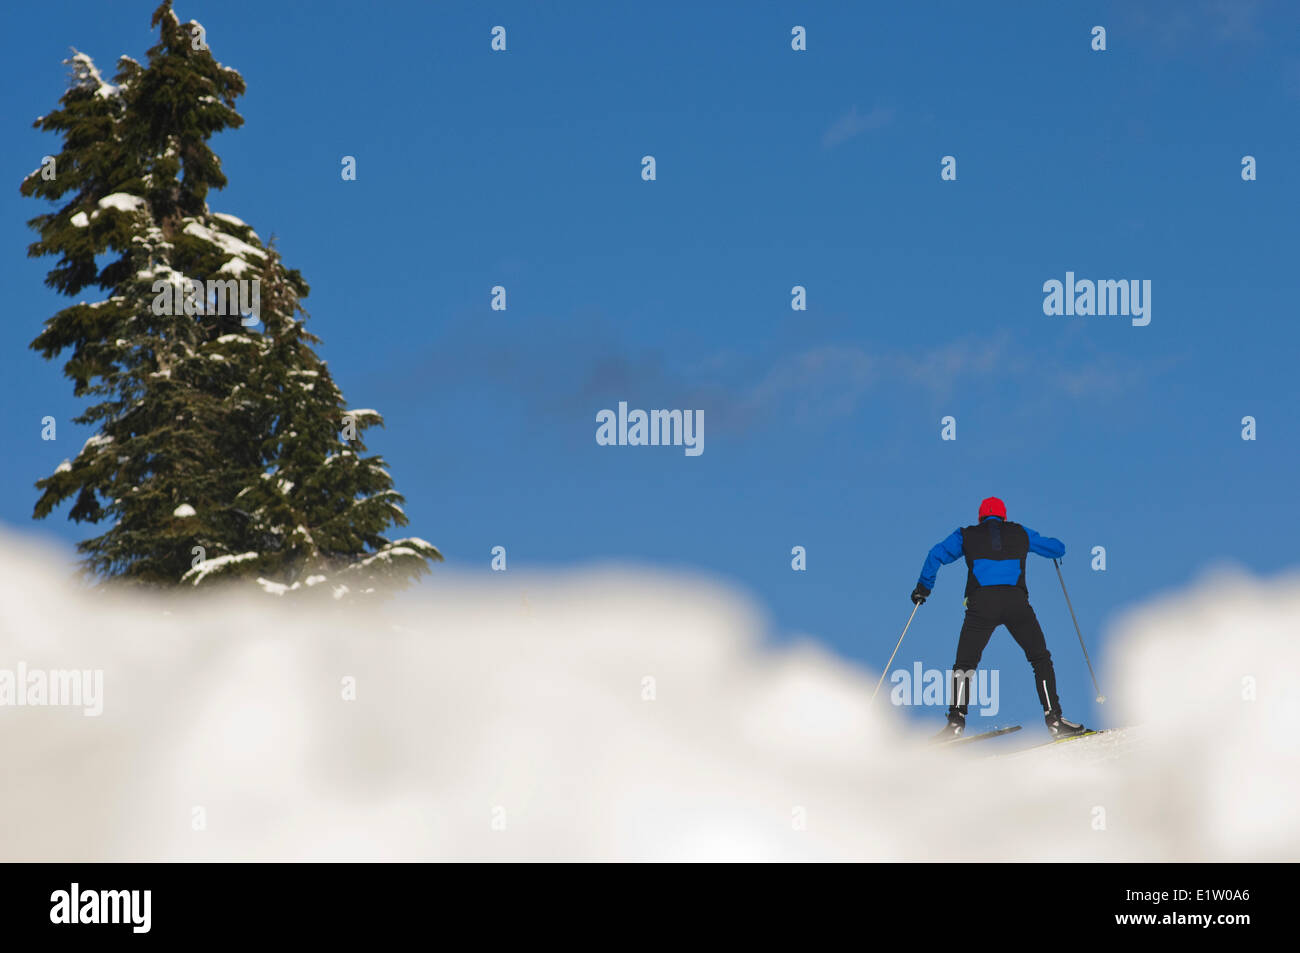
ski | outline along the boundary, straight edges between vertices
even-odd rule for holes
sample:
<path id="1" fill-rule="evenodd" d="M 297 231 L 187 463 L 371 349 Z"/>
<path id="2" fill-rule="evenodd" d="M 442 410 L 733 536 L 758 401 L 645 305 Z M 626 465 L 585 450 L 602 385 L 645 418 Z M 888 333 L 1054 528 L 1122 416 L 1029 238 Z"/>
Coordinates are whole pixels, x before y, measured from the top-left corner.
<path id="1" fill-rule="evenodd" d="M 998 728 L 972 736 L 965 736 L 954 739 L 935 742 L 941 746 L 953 746 L 985 740 L 1020 730 L 1022 726 L 1018 725 Z"/>
<path id="2" fill-rule="evenodd" d="M 1031 745 L 1018 750 L 1020 751 L 1027 751 L 1053 745 L 1063 744 L 1075 740 L 1108 732 L 1112 729 L 1100 729 L 1094 730 L 1090 729 L 1080 734 L 1068 736 L 1063 738 L 1058 738 L 1037 744 Z"/>

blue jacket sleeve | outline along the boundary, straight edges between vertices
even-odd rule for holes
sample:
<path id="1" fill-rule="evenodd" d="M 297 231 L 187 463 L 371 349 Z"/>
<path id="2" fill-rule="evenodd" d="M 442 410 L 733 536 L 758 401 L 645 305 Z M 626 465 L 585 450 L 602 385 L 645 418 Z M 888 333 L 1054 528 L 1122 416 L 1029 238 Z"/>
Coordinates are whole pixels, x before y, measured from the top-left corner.
<path id="1" fill-rule="evenodd" d="M 961 532 L 959 528 L 941 542 L 932 547 L 924 563 L 919 579 L 919 584 L 923 586 L 928 590 L 933 590 L 936 580 L 937 572 L 941 565 L 949 564 L 962 557 L 964 553 Z"/>
<path id="2" fill-rule="evenodd" d="M 1041 536 L 1030 528 L 1024 527 L 1029 539 L 1029 545 L 1030 551 L 1044 557 L 1053 558 L 1063 557 L 1065 553 L 1065 545 L 1059 540 L 1054 538 Z"/>

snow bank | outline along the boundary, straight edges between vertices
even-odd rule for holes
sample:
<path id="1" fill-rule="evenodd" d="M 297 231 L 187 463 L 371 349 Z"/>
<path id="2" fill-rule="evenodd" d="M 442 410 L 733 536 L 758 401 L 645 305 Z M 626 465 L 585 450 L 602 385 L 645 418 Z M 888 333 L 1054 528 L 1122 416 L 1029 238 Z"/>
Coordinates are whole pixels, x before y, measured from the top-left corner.
<path id="1" fill-rule="evenodd" d="M 1011 758 L 927 749 L 888 706 L 867 707 L 876 674 L 846 664 L 813 645 L 765 650 L 757 610 L 737 595 L 696 579 L 606 570 L 538 577 L 506 572 L 475 581 L 440 575 L 434 590 L 358 614 L 335 603 L 319 608 L 224 595 L 165 602 L 80 597 L 66 588 L 66 566 L 35 554 L 31 543 L 0 539 L 0 667 L 103 669 L 103 715 L 56 708 L 0 708 L 0 741 L 13 765 L 0 788 L 3 860 L 476 859 L 830 860 L 1043 859 L 1127 860 L 1300 859 L 1295 671 L 1300 660 L 1300 579 L 1213 581 L 1131 617 L 1108 644 L 1111 699 L 1119 720 L 1140 730 Z M 1040 740 L 1040 726 L 1028 725 L 1023 740 Z"/>

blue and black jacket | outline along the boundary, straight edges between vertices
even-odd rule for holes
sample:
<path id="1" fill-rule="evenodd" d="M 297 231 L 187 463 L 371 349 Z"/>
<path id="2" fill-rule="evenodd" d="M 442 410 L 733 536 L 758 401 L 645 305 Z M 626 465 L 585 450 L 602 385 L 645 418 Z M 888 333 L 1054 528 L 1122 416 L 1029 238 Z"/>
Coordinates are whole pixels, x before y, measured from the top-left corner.
<path id="1" fill-rule="evenodd" d="M 1065 545 L 1058 539 L 1041 536 L 1031 529 L 990 515 L 976 525 L 960 528 L 930 550 L 920 574 L 919 584 L 929 590 L 934 588 L 939 567 L 951 563 L 964 556 L 968 567 L 968 575 L 965 593 L 967 599 L 977 589 L 990 586 L 1017 587 L 1027 592 L 1025 577 L 1025 560 L 1030 552 L 1049 558 L 1059 558 L 1065 554 Z"/>

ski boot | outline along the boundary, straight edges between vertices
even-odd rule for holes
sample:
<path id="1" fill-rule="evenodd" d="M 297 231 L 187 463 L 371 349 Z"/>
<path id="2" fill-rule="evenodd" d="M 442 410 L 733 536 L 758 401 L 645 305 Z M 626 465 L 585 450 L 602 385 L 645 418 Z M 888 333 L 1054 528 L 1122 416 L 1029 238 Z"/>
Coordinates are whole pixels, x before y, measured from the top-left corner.
<path id="1" fill-rule="evenodd" d="M 932 739 L 936 742 L 953 741 L 964 735 L 965 725 L 965 717 L 959 713 L 949 713 L 947 717 L 947 725 Z"/>
<path id="2" fill-rule="evenodd" d="M 1047 727 L 1054 740 L 1084 735 L 1090 732 L 1083 725 L 1066 720 L 1060 712 L 1048 712 L 1045 717 Z"/>

